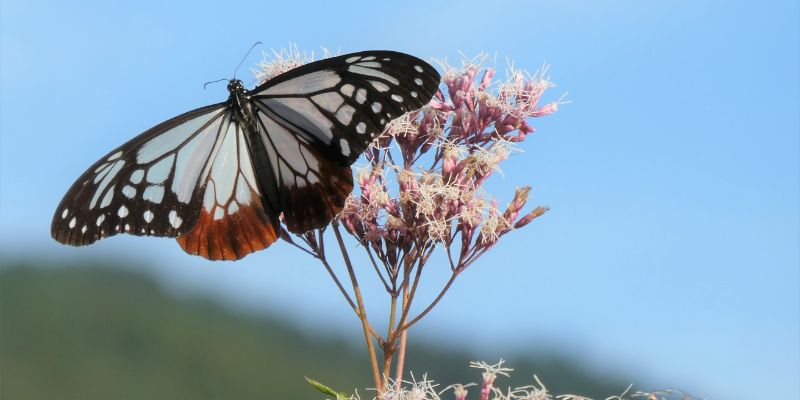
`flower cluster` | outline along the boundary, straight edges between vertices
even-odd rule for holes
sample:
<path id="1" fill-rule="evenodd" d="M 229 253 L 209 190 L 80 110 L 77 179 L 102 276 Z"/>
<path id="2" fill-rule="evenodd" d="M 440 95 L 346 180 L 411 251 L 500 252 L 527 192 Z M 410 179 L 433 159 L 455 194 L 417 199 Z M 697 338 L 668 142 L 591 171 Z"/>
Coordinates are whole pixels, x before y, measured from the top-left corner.
<path id="1" fill-rule="evenodd" d="M 506 81 L 495 83 L 495 70 L 468 61 L 460 69 L 444 65 L 443 86 L 428 106 L 393 121 L 368 152 L 368 163 L 359 170 L 356 183 L 359 190 L 351 196 L 339 217 L 344 227 L 363 244 L 372 248 L 390 272 L 397 271 L 398 263 L 404 256 L 429 245 L 440 244 L 448 249 L 452 268 L 465 267 L 491 247 L 504 235 L 527 224 L 544 213 L 547 208 L 537 207 L 527 213 L 523 212 L 530 191 L 529 187 L 518 188 L 513 199 L 504 210 L 499 209 L 497 200 L 488 198 L 483 190 L 484 183 L 515 150 L 514 144 L 522 141 L 535 130 L 529 123 L 530 118 L 550 115 L 557 110 L 558 102 L 540 103 L 545 90 L 553 86 L 543 74 L 526 77 L 522 72 L 512 71 Z"/>
<path id="2" fill-rule="evenodd" d="M 448 392 L 452 392 L 454 400 L 467 400 L 469 392 L 467 388 L 473 386 L 481 386 L 478 396 L 479 400 L 592 400 L 591 398 L 572 394 L 552 395 L 537 376 L 533 375 L 534 382 L 530 385 L 501 390 L 495 386 L 495 379 L 500 376 L 509 377 L 513 369 L 503 367 L 504 360 L 500 360 L 497 364 L 490 364 L 483 362 L 470 362 L 471 367 L 484 370 L 481 375 L 482 381 L 479 385 L 474 383 L 450 385 L 437 392 L 438 384 L 424 376 L 421 381 L 414 380 L 394 382 L 380 400 L 441 400 L 443 395 Z M 695 398 L 679 390 L 671 389 L 652 391 L 644 391 L 634 390 L 631 384 L 621 394 L 608 397 L 604 400 L 695 400 Z M 360 395 L 349 396 L 349 400 L 360 400 Z"/>
<path id="3" fill-rule="evenodd" d="M 506 208 L 501 208 L 498 201 L 485 193 L 484 185 L 525 138 L 536 130 L 530 125 L 531 119 L 555 113 L 559 102 L 542 102 L 546 90 L 553 86 L 544 73 L 533 75 L 511 70 L 507 79 L 497 81 L 495 69 L 482 66 L 484 60 L 464 62 L 458 69 L 441 62 L 445 72 L 438 92 L 426 106 L 393 120 L 365 152 L 366 163 L 359 168 L 354 183 L 357 188 L 347 199 L 342 210 L 330 226 L 337 240 L 352 288 L 352 296 L 337 276 L 326 253 L 325 228 L 296 235 L 297 241 L 285 230 L 281 238 L 316 258 L 321 262 L 361 322 L 368 350 L 378 397 L 385 398 L 388 389 L 402 381 L 407 330 L 432 310 L 451 286 L 456 277 L 512 230 L 522 228 L 547 211 L 542 207 L 525 210 L 531 188 L 519 187 Z M 339 228 L 344 228 L 360 245 L 390 298 L 389 329 L 386 336 L 379 334 L 369 321 L 354 264 Z M 445 249 L 451 273 L 449 279 L 432 302 L 415 315 L 410 313 L 423 269 L 435 249 Z M 272 54 L 271 60 L 263 62 L 258 77 L 263 81 L 312 59 L 294 47 Z M 399 399 L 427 398 L 430 387 L 418 387 Z M 490 390 L 484 381 L 485 392 L 480 400 L 488 400 Z M 375 346 L 383 352 L 383 362 L 379 363 Z"/>

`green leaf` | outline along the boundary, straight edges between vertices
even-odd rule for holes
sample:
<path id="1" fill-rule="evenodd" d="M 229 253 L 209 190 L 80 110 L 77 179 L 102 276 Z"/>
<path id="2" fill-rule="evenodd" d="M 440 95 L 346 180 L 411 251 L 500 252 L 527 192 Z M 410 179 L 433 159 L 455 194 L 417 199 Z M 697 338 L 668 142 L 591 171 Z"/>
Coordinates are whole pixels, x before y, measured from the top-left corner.
<path id="1" fill-rule="evenodd" d="M 328 395 L 333 396 L 337 400 L 346 400 L 351 399 L 349 395 L 343 392 L 337 392 L 329 387 L 319 382 L 314 380 L 307 377 L 304 377 L 307 382 L 312 386 L 321 392 Z"/>

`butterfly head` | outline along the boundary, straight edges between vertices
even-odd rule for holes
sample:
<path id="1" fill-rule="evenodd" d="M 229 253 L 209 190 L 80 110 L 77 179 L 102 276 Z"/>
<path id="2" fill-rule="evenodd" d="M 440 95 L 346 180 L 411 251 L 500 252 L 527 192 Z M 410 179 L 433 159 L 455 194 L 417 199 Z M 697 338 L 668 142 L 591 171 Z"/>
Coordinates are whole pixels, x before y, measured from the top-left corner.
<path id="1" fill-rule="evenodd" d="M 243 93 L 245 90 L 244 86 L 241 80 L 235 79 L 231 79 L 227 85 L 227 89 L 232 93 Z"/>

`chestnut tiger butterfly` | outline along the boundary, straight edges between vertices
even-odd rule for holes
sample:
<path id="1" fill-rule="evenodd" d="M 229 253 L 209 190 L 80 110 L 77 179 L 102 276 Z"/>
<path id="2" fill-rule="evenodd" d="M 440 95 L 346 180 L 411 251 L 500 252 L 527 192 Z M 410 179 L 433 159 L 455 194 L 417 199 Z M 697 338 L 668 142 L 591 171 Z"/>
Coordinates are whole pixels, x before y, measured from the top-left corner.
<path id="1" fill-rule="evenodd" d="M 72 185 L 56 209 L 51 228 L 52 237 L 63 244 L 82 246 L 121 233 L 143 236 L 175 237 L 185 252 L 214 260 L 234 260 L 270 246 L 280 235 L 280 215 L 289 232 L 300 233 L 325 226 L 342 208 L 353 187 L 351 165 L 393 118 L 426 105 L 437 91 L 440 76 L 431 65 L 415 57 L 394 51 L 365 51 L 330 58 L 306 64 L 276 76 L 252 90 L 246 90 L 242 82 L 234 78 L 228 84 L 229 97 L 226 101 L 187 112 L 159 124 L 112 151 L 94 164 Z"/>

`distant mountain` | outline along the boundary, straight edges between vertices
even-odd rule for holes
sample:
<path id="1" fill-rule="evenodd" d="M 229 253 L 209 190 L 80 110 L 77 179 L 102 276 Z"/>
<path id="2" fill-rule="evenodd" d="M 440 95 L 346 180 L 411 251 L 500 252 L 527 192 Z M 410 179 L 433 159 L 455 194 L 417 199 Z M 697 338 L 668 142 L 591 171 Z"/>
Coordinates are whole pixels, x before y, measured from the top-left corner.
<path id="1" fill-rule="evenodd" d="M 97 264 L 56 267 L 35 263 L 6 262 L 0 265 L 0 398 L 12 400 L 39 399 L 149 399 L 321 399 L 325 397 L 304 383 L 303 376 L 312 377 L 338 390 L 349 392 L 358 387 L 361 394 L 371 384 L 365 351 L 357 346 L 358 342 L 331 337 L 314 336 L 293 328 L 285 321 L 236 313 L 203 299 L 182 299 L 168 293 L 145 275 Z M 627 385 L 589 373 L 567 358 L 552 355 L 533 362 L 511 359 L 509 364 L 519 372 L 510 379 L 497 381 L 500 386 L 529 384 L 535 371 L 553 393 L 577 393 L 601 399 L 619 393 Z M 479 371 L 467 368 L 469 355 L 411 343 L 409 365 L 413 371 L 425 371 L 443 387 L 451 383 L 478 381 Z"/>

